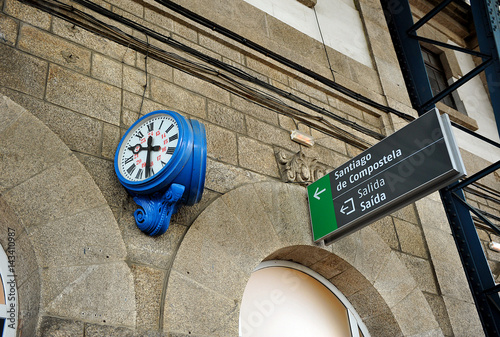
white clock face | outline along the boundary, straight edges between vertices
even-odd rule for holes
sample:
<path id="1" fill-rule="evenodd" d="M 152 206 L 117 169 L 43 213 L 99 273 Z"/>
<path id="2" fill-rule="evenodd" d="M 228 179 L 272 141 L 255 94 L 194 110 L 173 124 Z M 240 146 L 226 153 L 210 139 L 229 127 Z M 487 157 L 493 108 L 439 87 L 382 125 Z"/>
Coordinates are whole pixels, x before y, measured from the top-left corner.
<path id="1" fill-rule="evenodd" d="M 158 173 L 170 160 L 178 144 L 179 132 L 179 128 L 176 121 L 172 116 L 165 114 L 155 114 L 142 121 L 129 131 L 126 137 L 123 141 L 119 150 L 118 165 L 121 175 L 126 179 L 130 181 L 141 181 L 149 178 Z"/>

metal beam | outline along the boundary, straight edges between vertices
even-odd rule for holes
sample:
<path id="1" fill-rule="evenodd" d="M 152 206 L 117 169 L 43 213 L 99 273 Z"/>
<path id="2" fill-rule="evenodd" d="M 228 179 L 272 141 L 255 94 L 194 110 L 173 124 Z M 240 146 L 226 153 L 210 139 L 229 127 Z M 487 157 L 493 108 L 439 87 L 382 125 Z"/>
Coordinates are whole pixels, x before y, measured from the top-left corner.
<path id="1" fill-rule="evenodd" d="M 492 59 L 488 59 L 480 64 L 458 80 L 439 93 L 437 94 L 428 101 L 422 104 L 422 108 L 426 111 L 430 110 L 434 105 L 436 103 L 457 89 L 464 84 L 487 68 L 492 63 Z"/>
<path id="2" fill-rule="evenodd" d="M 408 0 L 401 0 L 394 2 L 390 0 L 380 0 L 385 12 L 388 25 L 413 105 L 420 115 L 424 113 L 438 101 L 474 76 L 486 69 L 486 75 L 493 107 L 497 121 L 500 121 L 500 64 L 498 56 L 500 43 L 499 0 L 471 0 L 474 18 L 481 52 L 457 50 L 483 58 L 483 63 L 468 73 L 448 89 L 440 93 L 434 97 L 427 76 L 418 39 L 430 43 L 438 44 L 443 47 L 450 48 L 449 46 L 432 40 L 418 37 L 417 30 L 449 4 L 452 0 L 444 0 L 414 25 Z M 467 203 L 462 188 L 498 168 L 499 162 L 473 176 L 461 183 L 457 183 L 440 191 L 441 196 L 459 254 L 484 331 L 487 336 L 500 336 L 500 298 L 487 260 Z M 481 214 L 477 214 L 480 218 L 484 218 Z"/>
<path id="3" fill-rule="evenodd" d="M 425 15 L 416 23 L 409 28 L 407 32 L 409 34 L 411 34 L 415 32 L 421 27 L 425 24 L 442 10 L 449 4 L 454 0 L 444 0 L 433 9 Z"/>
<path id="4" fill-rule="evenodd" d="M 490 97 L 497 125 L 497 129 L 500 135 L 500 61 L 499 57 L 500 39 L 500 25 L 499 0 L 471 0 L 471 8 L 475 27 L 481 52 L 491 56 L 493 60 L 493 64 L 485 70 Z"/>
<path id="5" fill-rule="evenodd" d="M 428 110 L 423 109 L 423 103 L 430 101 L 433 97 L 432 92 L 426 71 L 419 42 L 407 33 L 413 26 L 413 18 L 408 0 L 395 1 L 387 0 L 381 0 L 382 6 L 386 15 L 387 22 L 398 57 L 411 101 L 413 106 L 421 116 Z"/>
<path id="6" fill-rule="evenodd" d="M 495 305 L 489 304 L 499 302 L 498 293 L 486 293 L 495 287 L 495 282 L 493 278 L 481 243 L 468 208 L 455 198 L 465 200 L 462 189 L 454 192 L 448 189 L 443 189 L 440 191 L 455 242 L 457 246 L 462 263 L 478 312 L 484 331 L 487 336 L 500 336 L 500 311 L 497 310 Z"/>
<path id="7" fill-rule="evenodd" d="M 450 185 L 449 189 L 453 190 L 451 191 L 456 191 L 465 187 L 477 181 L 494 172 L 499 169 L 500 169 L 500 161 L 497 161 L 497 162 L 474 174 L 461 182 Z"/>
<path id="8" fill-rule="evenodd" d="M 479 210 L 460 198 L 455 194 L 453 194 L 453 195 L 457 201 L 458 201 L 467 208 L 473 213 L 490 228 L 498 235 L 500 235 L 500 229 L 482 214 Z"/>
<path id="9" fill-rule="evenodd" d="M 490 56 L 476 51 L 445 43 L 431 39 L 419 36 L 414 33 L 410 33 L 411 37 L 420 41 L 435 45 L 449 49 L 450 49 L 471 55 L 483 58 L 490 58 Z"/>
<path id="10" fill-rule="evenodd" d="M 500 148 L 500 143 L 496 142 L 477 133 L 461 125 L 454 122 L 452 122 L 453 127 L 454 127 L 477 138 L 478 139 L 496 147 Z"/>

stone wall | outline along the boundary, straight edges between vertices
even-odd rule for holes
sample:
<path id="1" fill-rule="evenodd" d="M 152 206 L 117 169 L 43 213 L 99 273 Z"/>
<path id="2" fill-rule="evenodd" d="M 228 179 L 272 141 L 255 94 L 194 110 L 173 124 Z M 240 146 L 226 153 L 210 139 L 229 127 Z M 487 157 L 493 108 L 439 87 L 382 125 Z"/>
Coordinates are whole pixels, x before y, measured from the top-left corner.
<path id="1" fill-rule="evenodd" d="M 285 259 L 299 262 L 319 272 L 346 294 L 375 336 L 478 336 L 482 333 L 440 201 L 435 195 L 410 205 L 329 247 L 317 247 L 311 240 L 304 187 L 283 184 L 276 155 L 302 152 L 331 170 L 362 151 L 357 145 L 293 121 L 284 109 L 271 109 L 189 74 L 186 68 L 169 64 L 15 0 L 0 0 L 0 77 L 2 140 L 0 144 L 0 211 L 15 219 L 26 243 L 19 256 L 28 264 L 18 277 L 24 335 L 97 336 L 228 336 L 237 334 L 238 303 L 251 270 L 264 259 Z M 206 188 L 200 204 L 182 208 L 173 217 L 168 232 L 152 239 L 139 231 L 132 216 L 137 206 L 116 179 L 113 166 L 114 152 L 123 132 L 141 116 L 156 109 L 169 109 L 201 121 L 207 128 L 208 154 Z M 170 11 L 154 1 L 96 1 L 105 8 L 249 74 L 258 79 L 369 130 L 386 135 L 404 126 L 407 121 L 373 108 Z M 414 116 L 379 2 L 361 1 L 357 2 L 373 57 L 373 70 L 329 48 L 336 82 L 369 98 Z M 221 2 L 185 0 L 183 6 L 326 77 L 331 76 L 322 45 L 242 1 Z M 140 40 L 191 61 L 216 69 L 191 54 L 153 39 L 114 20 L 104 20 Z M 243 83 L 315 117 L 319 112 L 250 82 Z M 315 146 L 307 149 L 290 140 L 289 132 L 297 127 L 315 137 Z M 339 121 L 323 116 L 325 120 L 370 145 L 378 140 Z M 72 6 L 100 18 L 97 14 L 72 2 Z"/>

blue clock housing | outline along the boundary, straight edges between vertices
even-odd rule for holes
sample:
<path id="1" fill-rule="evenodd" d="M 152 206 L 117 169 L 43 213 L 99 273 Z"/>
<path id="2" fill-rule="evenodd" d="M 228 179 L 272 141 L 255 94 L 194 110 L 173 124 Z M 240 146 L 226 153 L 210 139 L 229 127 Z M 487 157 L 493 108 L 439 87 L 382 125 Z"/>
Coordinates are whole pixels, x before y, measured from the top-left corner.
<path id="1" fill-rule="evenodd" d="M 152 236 L 162 234 L 168 229 L 171 216 L 176 213 L 180 205 L 194 205 L 200 201 L 203 193 L 205 181 L 207 148 L 205 126 L 197 120 L 185 118 L 176 112 L 167 110 L 158 110 L 147 114 L 135 122 L 127 131 L 119 143 L 115 156 L 114 167 L 119 181 L 134 198 L 134 200 L 141 208 L 135 211 L 134 216 L 138 227 L 145 233 Z M 166 115 L 174 119 L 178 129 L 178 138 L 175 150 L 168 161 L 160 171 L 145 179 L 136 181 L 128 178 L 121 172 L 119 166 L 121 162 L 126 141 L 132 131 L 136 130 L 140 125 L 155 117 Z"/>

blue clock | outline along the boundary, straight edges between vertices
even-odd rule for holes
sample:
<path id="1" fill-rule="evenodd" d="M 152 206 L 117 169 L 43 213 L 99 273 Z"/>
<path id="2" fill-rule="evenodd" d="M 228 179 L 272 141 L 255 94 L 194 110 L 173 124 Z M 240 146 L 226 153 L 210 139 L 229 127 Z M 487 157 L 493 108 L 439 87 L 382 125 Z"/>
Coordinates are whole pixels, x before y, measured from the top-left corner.
<path id="1" fill-rule="evenodd" d="M 193 205 L 200 201 L 204 188 L 206 168 L 206 134 L 204 125 L 196 120 L 188 119 L 173 111 L 159 110 L 149 113 L 138 120 L 126 131 L 119 144 L 115 155 L 114 168 L 120 182 L 134 197 L 134 201 L 143 209 L 138 209 L 134 214 L 138 227 L 144 232 L 150 235 L 159 235 L 165 232 L 169 226 L 170 218 L 182 204 Z"/>

